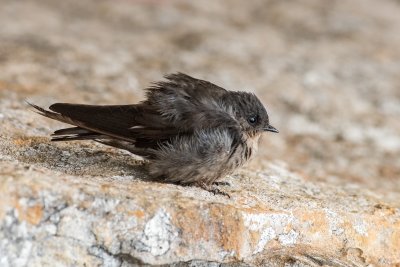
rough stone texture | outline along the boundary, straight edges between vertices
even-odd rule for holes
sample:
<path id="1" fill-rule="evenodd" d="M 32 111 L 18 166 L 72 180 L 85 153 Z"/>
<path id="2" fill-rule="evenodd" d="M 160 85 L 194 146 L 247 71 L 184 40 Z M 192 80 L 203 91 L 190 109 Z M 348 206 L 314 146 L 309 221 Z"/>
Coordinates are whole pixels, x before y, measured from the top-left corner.
<path id="1" fill-rule="evenodd" d="M 400 2 L 393 0 L 318 1 L 314 0 L 270 1 L 158 1 L 13 1 L 1 0 L 0 16 L 0 266 L 133 266 L 149 264 L 180 266 L 321 266 L 400 266 L 400 75 Z M 108 104 L 137 102 L 143 95 L 141 89 L 164 73 L 181 71 L 213 81 L 229 89 L 255 91 L 268 107 L 273 125 L 282 132 L 278 135 L 267 135 L 262 141 L 258 158 L 243 170 L 225 179 L 230 185 L 220 187 L 232 197 L 216 196 L 197 188 L 147 182 L 139 160 L 124 152 L 89 142 L 50 143 L 47 135 L 62 124 L 39 117 L 27 109 L 24 99 L 44 106 L 57 101 Z"/>

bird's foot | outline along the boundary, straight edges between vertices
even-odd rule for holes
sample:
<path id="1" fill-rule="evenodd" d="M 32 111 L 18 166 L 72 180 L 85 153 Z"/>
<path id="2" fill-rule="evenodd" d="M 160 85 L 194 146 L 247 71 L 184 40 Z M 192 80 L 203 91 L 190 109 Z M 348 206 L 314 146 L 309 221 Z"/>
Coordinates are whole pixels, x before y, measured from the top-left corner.
<path id="1" fill-rule="evenodd" d="M 215 182 L 214 181 L 213 185 L 218 186 L 230 186 L 232 185 L 228 182 L 224 181 L 221 181 L 217 182 L 219 181 Z"/>
<path id="2" fill-rule="evenodd" d="M 215 195 L 220 195 L 225 196 L 229 198 L 231 198 L 229 194 L 225 192 L 220 190 L 221 189 L 215 188 L 211 189 L 209 192 L 213 193 Z"/>

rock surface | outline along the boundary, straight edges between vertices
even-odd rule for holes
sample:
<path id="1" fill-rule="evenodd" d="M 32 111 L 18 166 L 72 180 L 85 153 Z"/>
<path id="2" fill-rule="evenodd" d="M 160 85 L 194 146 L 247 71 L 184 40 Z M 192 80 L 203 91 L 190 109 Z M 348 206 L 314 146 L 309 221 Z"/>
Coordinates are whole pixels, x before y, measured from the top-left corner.
<path id="1" fill-rule="evenodd" d="M 278 1 L 253 1 L 245 5 L 240 1 L 55 1 L 2 1 L 0 12 L 0 218 L 0 266 L 135 266 L 148 264 L 182 266 L 399 266 L 400 261 L 400 81 L 398 73 L 400 69 L 400 2 L 392 0 L 319 1 L 314 0 Z M 268 107 L 272 123 L 282 133 L 263 137 L 258 158 L 245 168 L 225 179 L 231 185 L 219 187 L 232 198 L 212 194 L 197 188 L 147 182 L 141 161 L 124 152 L 89 142 L 49 143 L 48 135 L 62 124 L 42 118 L 27 109 L 24 99 L 45 106 L 57 101 L 102 104 L 133 103 L 144 97 L 141 90 L 164 73 L 182 71 L 214 82 L 229 89 L 255 91 Z"/>

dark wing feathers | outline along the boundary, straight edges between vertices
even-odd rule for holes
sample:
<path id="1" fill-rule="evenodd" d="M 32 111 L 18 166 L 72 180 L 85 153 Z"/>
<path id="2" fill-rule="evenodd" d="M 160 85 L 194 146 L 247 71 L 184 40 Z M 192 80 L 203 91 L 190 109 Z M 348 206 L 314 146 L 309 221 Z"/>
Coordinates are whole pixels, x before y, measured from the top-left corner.
<path id="1" fill-rule="evenodd" d="M 196 79 L 185 74 L 178 73 L 165 76 L 168 81 L 158 82 L 147 90 L 146 94 L 147 99 L 141 103 L 154 108 L 175 127 L 179 128 L 182 131 L 191 131 L 197 128 L 210 128 L 219 127 L 222 120 L 227 127 L 235 127 L 238 125 L 234 117 L 232 107 L 227 107 L 223 105 L 223 100 L 228 91 L 216 85 L 204 80 Z"/>
<path id="2" fill-rule="evenodd" d="M 159 88 L 162 90 L 169 89 L 186 94 L 193 98 L 213 97 L 220 96 L 228 92 L 227 90 L 212 83 L 208 81 L 203 80 L 194 78 L 188 75 L 181 73 L 174 74 L 170 74 L 165 76 L 168 81 L 155 82 L 155 88 Z"/>
<path id="3" fill-rule="evenodd" d="M 59 136 L 62 135 L 81 134 L 84 134 L 91 133 L 91 131 L 78 127 L 70 127 L 72 128 L 67 128 L 56 130 L 52 135 L 56 136 L 59 135 Z"/>
<path id="4" fill-rule="evenodd" d="M 52 141 L 67 141 L 86 140 L 93 140 L 110 139 L 110 136 L 94 133 L 93 132 L 89 134 L 67 135 L 61 136 L 53 136 L 51 140 Z"/>
<path id="5" fill-rule="evenodd" d="M 152 105 L 159 105 L 165 103 L 165 101 L 170 102 L 176 102 L 177 100 L 176 107 L 179 104 L 187 104 L 198 105 L 206 99 L 221 99 L 228 91 L 216 85 L 204 80 L 197 79 L 182 73 L 178 73 L 165 76 L 166 81 L 157 82 L 152 86 L 147 89 L 146 96 L 147 99 L 142 102 Z"/>
<path id="6" fill-rule="evenodd" d="M 76 120 L 81 122 L 93 129 L 99 130 L 102 133 L 112 133 L 125 138 L 129 138 L 130 135 L 129 128 L 135 125 L 134 114 L 139 113 L 135 105 L 114 106 L 106 106 L 84 105 L 61 103 L 50 105 L 49 109 L 73 120 Z"/>
<path id="7" fill-rule="evenodd" d="M 115 123 L 107 124 L 110 120 L 110 112 L 105 112 L 103 106 L 80 105 L 59 103 L 51 106 L 51 111 L 46 110 L 36 105 L 28 103 L 40 114 L 50 118 L 88 130 L 95 133 L 107 135 L 114 138 L 127 141 L 135 141 L 131 137 L 128 130 L 123 128 L 121 123 Z M 96 115 L 96 109 L 103 110 Z M 114 128 L 111 126 L 120 126 Z M 68 131 L 72 131 L 70 127 Z M 104 115 L 102 117 L 98 114 Z M 94 117 L 90 117 L 91 114 Z M 119 121 L 124 121 L 120 119 Z"/>
<path id="8" fill-rule="evenodd" d="M 50 106 L 49 111 L 35 105 L 30 104 L 41 115 L 76 126 L 55 131 L 52 140 L 57 141 L 82 140 L 94 139 L 106 144 L 118 147 L 125 146 L 127 150 L 134 152 L 133 145 L 127 146 L 126 142 L 132 144 L 141 151 L 142 155 L 146 154 L 147 149 L 157 148 L 160 144 L 178 135 L 193 133 L 196 129 L 205 128 L 219 127 L 222 120 L 225 126 L 237 127 L 237 121 L 233 118 L 232 110 L 221 105 L 221 101 L 228 91 L 207 81 L 196 79 L 181 73 L 166 76 L 167 81 L 157 83 L 146 91 L 147 100 L 135 105 L 111 105 L 105 106 L 62 103 L 57 103 Z M 107 141 L 113 139 L 120 140 L 115 142 Z"/>

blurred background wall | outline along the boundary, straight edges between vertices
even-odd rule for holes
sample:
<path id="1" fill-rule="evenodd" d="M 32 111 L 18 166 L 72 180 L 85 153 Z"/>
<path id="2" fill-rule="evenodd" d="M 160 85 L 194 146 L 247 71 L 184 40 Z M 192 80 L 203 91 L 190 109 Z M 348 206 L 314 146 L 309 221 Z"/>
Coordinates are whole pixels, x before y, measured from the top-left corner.
<path id="1" fill-rule="evenodd" d="M 302 173 L 310 180 L 325 181 L 336 184 L 355 182 L 380 192 L 397 192 L 400 188 L 400 15 L 400 1 L 390 0 L 375 1 L 371 0 L 335 1 L 312 0 L 226 1 L 153 1 L 116 0 L 20 1 L 0 0 L 0 104 L 8 109 L 25 109 L 24 99 L 43 105 L 57 101 L 102 104 L 133 103 L 142 99 L 143 89 L 167 73 L 179 71 L 210 81 L 231 90 L 253 91 L 261 98 L 269 111 L 272 124 L 280 130 L 280 135 L 264 135 L 258 158 L 249 168 L 260 169 L 267 161 L 280 161 L 294 171 Z"/>

